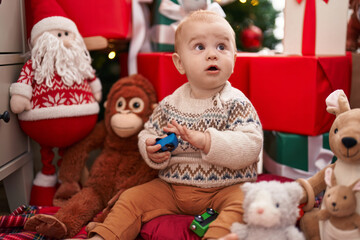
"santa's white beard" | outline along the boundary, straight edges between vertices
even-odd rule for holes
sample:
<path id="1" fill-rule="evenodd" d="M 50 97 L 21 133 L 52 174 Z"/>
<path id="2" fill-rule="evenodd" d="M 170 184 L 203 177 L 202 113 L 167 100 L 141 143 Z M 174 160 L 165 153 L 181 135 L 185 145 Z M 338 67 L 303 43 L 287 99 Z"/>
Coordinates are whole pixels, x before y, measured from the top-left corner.
<path id="1" fill-rule="evenodd" d="M 35 44 L 31 51 L 32 67 L 34 70 L 34 79 L 38 85 L 44 82 L 49 87 L 53 87 L 53 78 L 56 71 L 61 78 L 64 84 L 71 87 L 74 83 L 81 84 L 84 79 L 90 78 L 94 78 L 94 70 L 91 65 L 91 60 L 90 55 L 85 46 L 83 40 L 78 37 L 71 43 L 71 48 L 66 48 L 62 42 L 52 34 L 46 32 L 37 39 Z"/>

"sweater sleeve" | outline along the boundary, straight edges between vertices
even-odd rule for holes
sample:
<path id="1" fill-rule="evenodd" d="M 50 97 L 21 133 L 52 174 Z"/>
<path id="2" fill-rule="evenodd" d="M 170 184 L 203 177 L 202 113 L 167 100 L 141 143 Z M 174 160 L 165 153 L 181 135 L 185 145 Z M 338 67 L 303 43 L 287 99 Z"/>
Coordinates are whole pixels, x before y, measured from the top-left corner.
<path id="1" fill-rule="evenodd" d="M 169 163 L 169 159 L 162 163 L 156 163 L 151 160 L 148 156 L 146 150 L 146 145 L 145 143 L 146 139 L 151 138 L 157 138 L 165 134 L 164 130 L 163 132 L 163 127 L 166 126 L 167 122 L 166 118 L 163 113 L 162 108 L 163 102 L 161 102 L 155 109 L 153 113 L 150 117 L 148 121 L 145 123 L 144 128 L 139 134 L 138 137 L 138 145 L 140 153 L 145 161 L 151 168 L 158 169 L 163 169 L 167 167 Z"/>
<path id="2" fill-rule="evenodd" d="M 25 97 L 30 100 L 32 96 L 32 83 L 34 79 L 34 73 L 32 69 L 32 61 L 28 60 L 24 65 L 21 70 L 20 75 L 16 83 L 11 84 L 10 91 L 10 95 L 21 95 Z"/>
<path id="3" fill-rule="evenodd" d="M 241 169 L 250 165 L 258 161 L 263 145 L 263 137 L 262 128 L 257 114 L 252 104 L 248 101 L 235 101 L 229 116 L 229 130 L 224 131 L 220 131 L 214 128 L 210 128 L 205 131 L 209 132 L 211 139 L 210 151 L 206 154 L 202 152 L 202 156 L 203 160 L 215 165 L 219 165 L 233 169 Z"/>

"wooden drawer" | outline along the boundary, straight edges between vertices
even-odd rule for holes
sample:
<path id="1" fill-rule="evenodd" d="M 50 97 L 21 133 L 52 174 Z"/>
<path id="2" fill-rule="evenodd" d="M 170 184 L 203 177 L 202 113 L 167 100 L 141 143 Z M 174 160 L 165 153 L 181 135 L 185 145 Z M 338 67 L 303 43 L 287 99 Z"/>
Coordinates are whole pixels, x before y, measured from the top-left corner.
<path id="1" fill-rule="evenodd" d="M 18 79 L 23 63 L 22 64 L 6 65 L 0 66 L 0 114 L 3 114 L 7 110 L 10 114 L 10 120 L 7 124 L 2 120 L 0 120 L 0 167 L 4 165 L 8 162 L 20 155 L 28 151 L 28 139 L 26 135 L 21 130 L 18 123 L 17 116 L 11 112 L 9 104 L 9 90 L 10 84 L 14 82 Z"/>
<path id="2" fill-rule="evenodd" d="M 24 9 L 23 0 L 1 0 L 0 7 L 0 27 L 1 31 L 0 44 L 0 53 L 15 53 L 24 52 L 24 35 L 25 32 L 23 15 Z"/>

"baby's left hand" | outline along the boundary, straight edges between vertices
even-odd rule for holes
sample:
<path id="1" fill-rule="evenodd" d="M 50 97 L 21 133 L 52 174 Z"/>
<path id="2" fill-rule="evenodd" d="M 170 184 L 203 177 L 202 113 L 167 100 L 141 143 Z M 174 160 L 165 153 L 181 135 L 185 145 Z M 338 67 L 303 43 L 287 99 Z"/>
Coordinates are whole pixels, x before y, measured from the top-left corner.
<path id="1" fill-rule="evenodd" d="M 208 133 L 205 133 L 193 130 L 189 130 L 186 126 L 183 126 L 179 124 L 174 120 L 172 120 L 170 124 L 169 122 L 165 128 L 164 126 L 164 131 L 168 132 L 172 132 L 179 136 L 184 140 L 188 142 L 197 148 L 204 151 L 206 153 L 208 152 L 210 144 L 210 137 Z"/>

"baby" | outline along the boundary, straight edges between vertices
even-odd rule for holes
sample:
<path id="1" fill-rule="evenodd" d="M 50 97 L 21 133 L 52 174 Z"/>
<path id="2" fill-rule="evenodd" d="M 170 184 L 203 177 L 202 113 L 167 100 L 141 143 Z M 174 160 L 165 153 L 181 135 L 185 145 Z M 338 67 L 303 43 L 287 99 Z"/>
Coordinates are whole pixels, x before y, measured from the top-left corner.
<path id="1" fill-rule="evenodd" d="M 135 239 L 140 231 L 142 224 L 162 215 L 177 214 L 198 215 L 206 211 L 206 208 L 212 208 L 219 212 L 217 219 L 211 223 L 203 239 L 217 239 L 229 234 L 231 223 L 242 222 L 243 208 L 242 210 L 243 194 L 239 186 L 245 182 L 257 180 L 257 166 L 263 143 L 262 128 L 256 111 L 250 102 L 241 91 L 232 87 L 228 80 L 233 71 L 236 58 L 235 34 L 228 22 L 222 17 L 212 12 L 201 10 L 192 13 L 179 24 L 175 37 L 175 52 L 172 56 L 174 64 L 181 74 L 186 74 L 187 82 L 161 101 L 139 135 L 139 150 L 147 164 L 151 167 L 159 170 L 159 178 L 124 191 L 103 223 L 92 224 L 89 236 L 93 239 Z M 172 131 L 179 137 L 179 146 L 172 152 L 157 152 L 161 147 L 155 140 Z"/>

